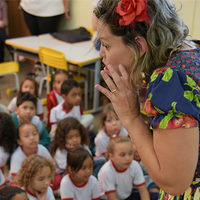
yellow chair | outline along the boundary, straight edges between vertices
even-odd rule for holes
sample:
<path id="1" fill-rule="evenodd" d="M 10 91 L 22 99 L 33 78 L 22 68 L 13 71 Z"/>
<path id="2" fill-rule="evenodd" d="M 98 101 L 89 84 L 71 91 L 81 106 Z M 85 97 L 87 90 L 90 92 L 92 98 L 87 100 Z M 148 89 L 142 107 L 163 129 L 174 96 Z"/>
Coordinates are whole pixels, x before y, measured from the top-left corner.
<path id="1" fill-rule="evenodd" d="M 39 96 L 41 97 L 43 83 L 46 79 L 47 83 L 46 85 L 47 93 L 47 95 L 50 91 L 50 84 L 49 84 L 51 80 L 50 71 L 49 67 L 51 67 L 64 70 L 68 70 L 68 64 L 65 57 L 65 54 L 59 51 L 49 48 L 40 46 L 39 49 L 39 56 L 42 67 L 43 74 L 46 76 L 40 80 L 39 89 Z M 84 76 L 74 75 L 73 74 L 73 79 L 80 83 L 84 83 L 85 97 L 85 110 L 87 110 L 88 106 L 88 99 L 87 97 L 88 91 L 87 81 L 85 77 Z M 45 69 L 45 64 L 47 68 Z"/>
<path id="2" fill-rule="evenodd" d="M 15 76 L 16 84 L 16 88 L 10 89 L 7 90 L 7 93 L 12 93 L 12 92 L 17 90 L 18 92 L 19 88 L 19 74 L 18 76 L 19 68 L 19 64 L 17 62 L 11 61 L 10 62 L 6 62 L 0 63 L 0 76 L 4 76 L 13 74 Z"/>

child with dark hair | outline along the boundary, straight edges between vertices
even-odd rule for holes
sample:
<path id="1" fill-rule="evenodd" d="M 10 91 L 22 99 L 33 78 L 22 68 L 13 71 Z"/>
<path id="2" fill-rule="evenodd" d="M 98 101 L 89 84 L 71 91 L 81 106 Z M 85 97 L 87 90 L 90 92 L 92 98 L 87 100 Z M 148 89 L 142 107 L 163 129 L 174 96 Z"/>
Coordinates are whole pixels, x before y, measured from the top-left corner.
<path id="1" fill-rule="evenodd" d="M 36 114 L 36 115 L 40 117 L 41 121 L 43 118 L 43 114 L 44 112 L 43 107 L 39 98 L 38 97 L 38 85 L 34 78 L 29 76 L 27 76 L 21 83 L 20 88 L 18 93 L 18 97 L 21 93 L 25 92 L 29 92 L 34 95 L 35 95 L 37 99 Z M 10 103 L 7 108 L 10 113 L 11 113 L 15 112 L 15 108 L 17 103 L 17 97 L 14 97 Z"/>
<path id="2" fill-rule="evenodd" d="M 52 158 L 49 152 L 44 146 L 39 144 L 39 135 L 37 129 L 37 128 L 34 124 L 30 123 L 24 123 L 18 127 L 16 137 L 18 145 L 19 145 L 13 154 L 12 153 L 10 168 L 10 173 L 12 177 L 12 184 L 17 184 L 16 176 L 19 171 L 20 168 L 24 159 L 25 159 L 31 155 L 37 154 L 41 156 L 45 157 L 51 160 L 52 160 Z"/>
<path id="3" fill-rule="evenodd" d="M 61 182 L 61 197 L 62 199 L 66 199 L 81 200 L 79 199 L 90 200 L 94 199 L 96 200 L 100 199 L 100 191 L 97 180 L 92 174 L 93 168 L 93 159 L 90 153 L 82 147 L 77 147 L 69 151 L 67 161 L 67 168 L 68 174 L 64 176 Z"/>
<path id="4" fill-rule="evenodd" d="M 48 148 L 49 147 L 50 139 L 49 135 L 44 125 L 38 116 L 35 115 L 36 112 L 37 100 L 36 96 L 28 92 L 23 92 L 22 94 L 21 92 L 17 98 L 17 102 L 16 105 L 15 112 L 11 114 L 12 117 L 14 121 L 16 128 L 21 124 L 28 122 L 34 124 L 37 128 L 39 134 L 40 140 L 40 142 L 38 142 Z"/>
<path id="5" fill-rule="evenodd" d="M 5 186 L 4 188 L 0 190 L 0 199 L 3 200 L 29 200 L 27 195 L 25 191 L 22 189 L 18 187 L 10 186 Z"/>
<path id="6" fill-rule="evenodd" d="M 50 113 L 51 109 L 56 106 L 63 101 L 63 98 L 61 94 L 61 86 L 64 81 L 70 79 L 68 78 L 72 78 L 71 77 L 69 72 L 65 70 L 57 69 L 53 75 L 52 73 L 52 78 L 51 82 L 53 86 L 53 90 L 52 91 L 48 93 L 47 98 L 47 106 L 48 112 L 47 116 L 48 122 L 48 127 L 50 127 L 50 121 L 49 123 Z"/>
<path id="7" fill-rule="evenodd" d="M 55 134 L 55 131 L 57 127 L 57 124 L 63 119 L 67 117 L 73 117 L 80 121 L 83 125 L 86 128 L 90 126 L 94 119 L 93 115 L 91 114 L 83 114 L 83 112 L 81 106 L 81 89 L 79 85 L 75 80 L 71 79 L 64 81 L 61 87 L 61 93 L 64 100 L 58 105 L 51 110 L 50 115 L 50 120 L 51 128 L 50 135 L 51 139 L 53 139 Z"/>
<path id="8" fill-rule="evenodd" d="M 17 177 L 18 179 L 19 186 L 24 188 L 28 196 L 29 200 L 55 200 L 52 190 L 50 187 L 51 181 L 52 181 L 54 177 L 55 171 L 54 167 L 50 160 L 38 155 L 32 155 L 28 157 L 23 161 L 23 162 Z"/>
<path id="9" fill-rule="evenodd" d="M 15 132 L 16 132 L 15 125 L 10 115 L 6 113 L 0 112 L 0 150 L 0 189 L 5 183 L 5 179 L 1 169 L 3 170 L 9 157 L 9 154 L 12 153 L 15 143 L 16 145 Z"/>

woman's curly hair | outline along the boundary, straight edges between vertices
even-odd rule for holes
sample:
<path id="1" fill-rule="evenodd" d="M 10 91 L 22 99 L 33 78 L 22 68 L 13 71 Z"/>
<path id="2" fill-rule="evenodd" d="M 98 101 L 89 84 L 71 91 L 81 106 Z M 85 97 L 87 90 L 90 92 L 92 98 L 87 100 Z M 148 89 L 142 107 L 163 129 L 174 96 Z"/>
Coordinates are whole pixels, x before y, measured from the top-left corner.
<path id="1" fill-rule="evenodd" d="M 52 163 L 51 161 L 44 157 L 40 156 L 36 154 L 37 155 L 31 155 L 24 160 L 19 171 L 17 175 L 18 185 L 21 187 L 27 188 L 28 186 L 31 182 L 39 170 L 42 170 L 42 168 L 47 167 L 49 167 L 51 170 L 51 178 L 53 181 L 55 173 L 55 168 Z"/>
<path id="2" fill-rule="evenodd" d="M 89 144 L 90 142 L 88 133 L 86 129 L 76 118 L 72 117 L 68 117 L 63 119 L 58 123 L 58 127 L 57 127 L 54 140 L 53 140 L 50 148 L 50 152 L 53 158 L 58 147 L 61 150 L 65 149 L 66 137 L 70 130 L 79 130 L 81 137 L 81 144 L 84 145 L 84 144 L 89 146 Z"/>
<path id="3" fill-rule="evenodd" d="M 0 113 L 0 146 L 2 146 L 6 152 L 12 153 L 15 144 L 16 146 L 16 143 L 17 145 L 15 136 L 16 132 L 16 128 L 12 118 L 9 114 L 1 112 Z"/>

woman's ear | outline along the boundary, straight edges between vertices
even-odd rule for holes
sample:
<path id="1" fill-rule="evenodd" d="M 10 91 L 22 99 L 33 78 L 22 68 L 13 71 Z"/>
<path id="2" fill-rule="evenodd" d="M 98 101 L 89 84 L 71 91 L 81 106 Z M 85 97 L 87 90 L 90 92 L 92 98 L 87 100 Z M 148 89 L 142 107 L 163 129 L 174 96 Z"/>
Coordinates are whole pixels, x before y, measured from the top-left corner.
<path id="1" fill-rule="evenodd" d="M 145 53 L 147 49 L 147 45 L 146 41 L 143 37 L 139 36 L 138 35 L 135 39 L 138 44 L 139 44 L 140 50 L 140 57 L 142 57 Z"/>

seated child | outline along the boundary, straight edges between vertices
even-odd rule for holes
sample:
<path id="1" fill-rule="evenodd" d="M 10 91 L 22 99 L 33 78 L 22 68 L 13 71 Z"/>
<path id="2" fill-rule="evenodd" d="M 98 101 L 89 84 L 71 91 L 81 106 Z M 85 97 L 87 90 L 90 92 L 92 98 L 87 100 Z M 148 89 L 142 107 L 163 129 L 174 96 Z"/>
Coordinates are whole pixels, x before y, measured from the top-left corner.
<path id="1" fill-rule="evenodd" d="M 67 164 L 67 168 L 68 174 L 64 176 L 61 182 L 61 191 L 60 189 L 62 199 L 85 200 L 99 200 L 100 198 L 100 191 L 97 180 L 92 174 L 93 168 L 93 159 L 91 155 L 88 151 L 81 147 L 77 147 L 69 151 L 68 155 Z"/>
<path id="2" fill-rule="evenodd" d="M 28 157 L 23 161 L 23 162 L 17 177 L 18 179 L 19 186 L 24 188 L 28 196 L 29 200 L 55 200 L 52 190 L 50 187 L 51 181 L 53 180 L 55 171 L 54 167 L 50 160 L 38 155 L 32 155 Z"/>
<path id="3" fill-rule="evenodd" d="M 105 155 L 105 154 L 107 151 L 107 147 L 109 143 L 110 138 L 111 138 L 114 136 L 123 135 L 128 136 L 128 132 L 126 130 L 122 125 L 120 120 L 115 111 L 111 103 L 107 103 L 103 108 L 100 118 L 100 130 L 97 135 L 95 139 L 96 151 L 96 156 L 100 157 Z"/>
<path id="4" fill-rule="evenodd" d="M 81 89 L 79 85 L 75 80 L 71 79 L 64 81 L 61 87 L 61 93 L 64 100 L 63 102 L 62 102 L 51 110 L 50 114 L 50 118 L 51 130 L 50 135 L 51 139 L 53 139 L 55 135 L 55 131 L 57 127 L 57 124 L 63 119 L 67 117 L 73 117 L 80 121 L 83 125 L 83 126 L 87 128 L 93 122 L 94 118 L 92 114 L 87 114 L 83 115 L 83 112 L 81 106 Z"/>
<path id="5" fill-rule="evenodd" d="M 2 172 L 3 171 L 4 173 L 4 167 L 6 164 L 10 154 L 13 152 L 14 145 L 16 144 L 15 133 L 16 132 L 15 125 L 13 121 L 11 116 L 9 114 L 2 112 L 0 112 L 0 150 L 0 188 L 4 186 L 6 182 L 5 178 Z"/>
<path id="6" fill-rule="evenodd" d="M 143 163 L 137 150 L 135 145 L 133 144 L 134 160 L 137 161 L 141 168 L 142 169 L 145 180 L 146 186 L 150 194 L 150 199 L 153 200 L 157 200 L 159 195 L 159 191 L 160 191 L 159 187 L 157 186 L 149 175 Z M 135 192 L 134 197 L 135 200 L 139 200 L 140 199 L 138 194 L 139 193 Z M 137 187 L 134 186 L 133 189 L 134 187 L 137 192 Z"/>
<path id="7" fill-rule="evenodd" d="M 50 143 L 50 138 L 48 133 L 44 125 L 38 116 L 35 115 L 36 111 L 37 103 L 37 98 L 32 94 L 28 92 L 23 92 L 25 93 L 20 93 L 18 97 L 17 98 L 17 102 L 15 110 L 15 112 L 11 114 L 12 117 L 14 121 L 16 128 L 21 124 L 25 123 L 26 122 L 30 122 L 36 126 L 39 134 L 40 140 L 40 142 L 39 143 L 48 148 Z"/>
<path id="8" fill-rule="evenodd" d="M 22 82 L 20 86 L 19 92 L 18 93 L 18 97 L 21 93 L 25 92 L 29 92 L 37 97 L 37 104 L 36 115 L 40 117 L 40 120 L 44 119 L 43 118 L 43 114 L 44 112 L 43 107 L 39 98 L 38 97 L 38 87 L 37 83 L 34 78 L 27 76 Z M 11 113 L 15 112 L 15 108 L 17 105 L 17 97 L 14 97 L 10 103 L 7 108 L 10 113 Z"/>
<path id="9" fill-rule="evenodd" d="M 52 158 L 48 150 L 43 146 L 39 144 L 39 135 L 37 129 L 35 125 L 31 123 L 25 123 L 21 125 L 18 128 L 16 135 L 18 145 L 19 145 L 12 155 L 11 160 L 10 169 L 10 173 L 12 177 L 12 184 L 17 184 L 16 176 L 22 164 L 23 160 L 33 154 L 37 154 L 41 156 L 45 157 L 51 160 L 52 160 Z"/>
<path id="10" fill-rule="evenodd" d="M 145 180 L 141 169 L 138 163 L 133 160 L 133 148 L 131 140 L 125 136 L 121 135 L 110 139 L 109 144 L 107 148 L 107 153 L 109 156 L 110 160 L 103 165 L 99 172 L 98 177 L 99 184 L 102 196 L 101 199 L 117 200 L 118 199 L 129 200 L 133 199 L 132 196 L 133 184 L 137 186 L 141 199 L 142 200 L 150 200 L 149 193 L 147 189 L 145 184 Z"/>
<path id="11" fill-rule="evenodd" d="M 8 186 L 4 187 L 4 188 L 0 190 L 0 199 L 3 200 L 28 200 L 28 197 L 25 191 L 22 189 L 18 187 Z"/>
<path id="12" fill-rule="evenodd" d="M 60 121 L 56 130 L 55 138 L 52 142 L 51 149 L 50 147 L 50 152 L 55 161 L 56 165 L 56 173 L 55 180 L 57 184 L 54 184 L 53 189 L 54 190 L 58 189 L 60 185 L 61 180 L 67 165 L 68 154 L 69 150 L 74 149 L 72 148 L 80 146 L 85 149 L 91 154 L 89 147 L 89 137 L 87 131 L 81 123 L 76 119 L 72 117 L 67 117 Z M 94 168 L 93 175 L 97 177 L 98 172 L 101 167 L 105 162 L 102 160 L 94 160 Z"/>
<path id="13" fill-rule="evenodd" d="M 47 98 L 47 108 L 48 112 L 47 117 L 48 121 L 48 125 L 50 128 L 50 121 L 49 123 L 50 116 L 50 112 L 52 108 L 57 106 L 57 105 L 63 101 L 63 98 L 61 94 L 61 86 L 64 81 L 69 79 L 70 77 L 69 72 L 65 70 L 63 70 L 59 69 L 54 72 L 56 73 L 52 75 L 52 79 L 53 87 L 54 89 L 50 92 L 48 93 Z"/>

